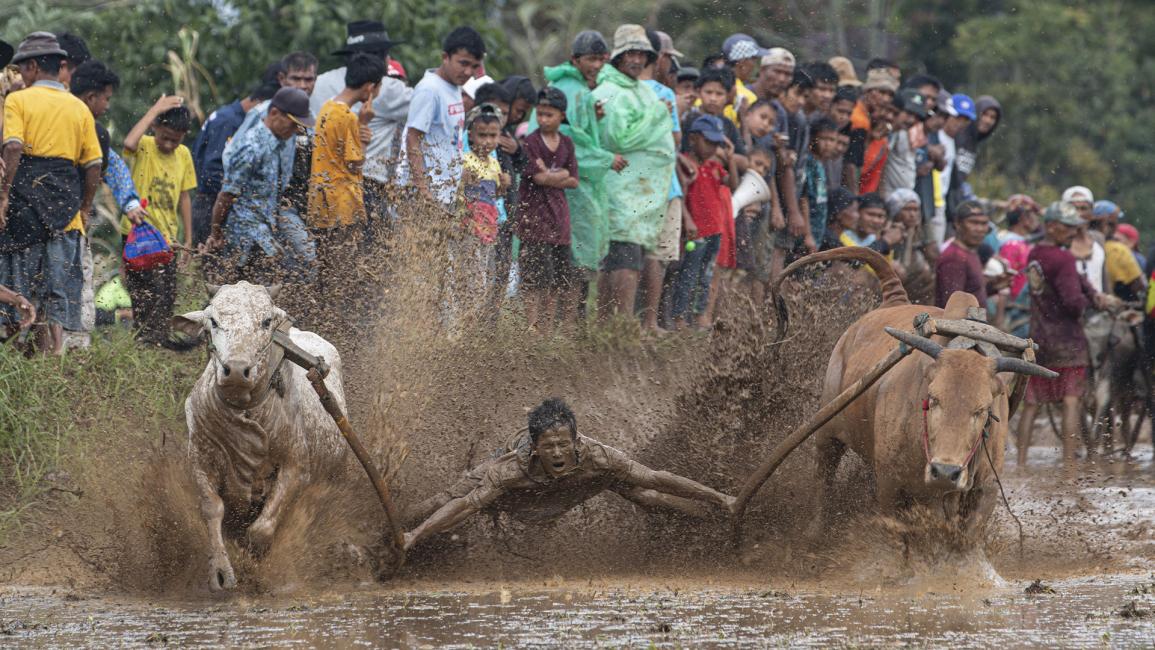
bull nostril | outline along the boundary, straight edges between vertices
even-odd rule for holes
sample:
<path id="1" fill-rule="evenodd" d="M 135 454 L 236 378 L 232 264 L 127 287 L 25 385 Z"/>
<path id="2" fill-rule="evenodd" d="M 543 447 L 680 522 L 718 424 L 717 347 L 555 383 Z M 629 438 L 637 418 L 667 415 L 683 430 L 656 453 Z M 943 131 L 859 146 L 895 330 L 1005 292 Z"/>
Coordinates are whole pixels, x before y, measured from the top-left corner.
<path id="1" fill-rule="evenodd" d="M 934 478 L 939 478 L 939 472 L 937 468 L 938 467 L 932 466 L 931 469 L 931 476 Z"/>
<path id="2" fill-rule="evenodd" d="M 953 472 L 949 475 L 949 480 L 953 482 L 957 482 L 961 475 L 961 469 Z"/>
<path id="3" fill-rule="evenodd" d="M 223 373 L 226 377 L 230 375 L 231 373 L 231 369 L 227 364 L 222 367 Z"/>
<path id="4" fill-rule="evenodd" d="M 243 369 L 243 374 L 246 379 L 250 377 L 251 371 L 251 367 L 247 367 Z"/>

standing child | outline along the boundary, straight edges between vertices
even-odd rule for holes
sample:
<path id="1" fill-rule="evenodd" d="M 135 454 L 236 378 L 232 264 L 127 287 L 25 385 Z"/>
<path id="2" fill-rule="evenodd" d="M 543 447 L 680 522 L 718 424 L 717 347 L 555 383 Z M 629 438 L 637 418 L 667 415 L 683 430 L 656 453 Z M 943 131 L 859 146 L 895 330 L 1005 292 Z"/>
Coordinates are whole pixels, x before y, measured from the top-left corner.
<path id="1" fill-rule="evenodd" d="M 538 129 L 526 138 L 523 146 L 527 160 L 520 186 L 520 204 L 513 230 L 522 242 L 519 258 L 523 286 L 526 290 L 525 307 L 529 327 L 545 334 L 551 330 L 559 301 L 562 306 L 562 322 L 571 322 L 578 299 L 576 292 L 578 285 L 571 262 L 569 210 L 565 190 L 578 188 L 579 182 L 577 160 L 572 139 L 559 133 L 559 128 L 566 115 L 567 99 L 564 93 L 556 87 L 547 87 L 538 92 L 536 110 Z"/>
<path id="2" fill-rule="evenodd" d="M 805 180 L 800 198 L 804 212 L 808 214 L 809 228 L 804 238 L 803 245 L 808 253 L 816 252 L 825 238 L 828 215 L 827 199 L 829 187 L 826 175 L 826 163 L 836 158 L 838 149 L 838 127 L 830 118 L 822 117 L 811 124 L 810 154 L 806 162 Z"/>
<path id="3" fill-rule="evenodd" d="M 363 166 L 370 133 L 362 128 L 371 112 L 370 106 L 379 91 L 385 68 L 382 58 L 360 53 L 351 58 L 345 69 L 345 88 L 321 107 L 316 123 L 308 201 L 308 225 L 317 240 L 317 257 L 322 291 L 338 290 L 352 278 L 341 279 L 336 276 L 348 269 L 367 221 L 364 193 Z M 353 113 L 350 106 L 361 103 L 362 116 Z"/>
<path id="4" fill-rule="evenodd" d="M 693 250 L 687 252 L 674 285 L 673 317 L 676 328 L 691 323 L 695 314 L 699 315 L 697 327 L 707 327 L 708 323 L 699 317 L 706 311 L 710 282 L 710 269 L 718 253 L 725 220 L 732 218 L 728 187 L 729 173 L 718 158 L 718 151 L 727 141 L 723 131 L 724 120 L 714 115 L 701 115 L 694 120 L 687 131 L 690 148 L 690 158 L 697 171 L 687 191 L 687 208 L 694 225 L 689 231 L 698 234 Z"/>
<path id="5" fill-rule="evenodd" d="M 191 126 L 191 115 L 180 96 L 164 96 L 157 101 L 124 138 L 124 157 L 132 172 L 132 179 L 142 198 L 147 200 L 148 220 L 168 241 L 177 253 L 175 261 L 147 271 L 125 271 L 124 278 L 132 301 L 135 324 L 138 328 L 138 339 L 145 343 L 179 349 L 183 347 L 169 339 L 169 321 L 173 314 L 176 296 L 177 270 L 185 268 L 192 243 L 191 192 L 198 187 L 191 152 L 182 142 Z M 121 222 L 122 231 L 126 236 L 133 225 L 127 215 Z M 184 248 L 176 247 L 179 240 Z M 151 129 L 153 135 L 145 135 Z"/>
<path id="6" fill-rule="evenodd" d="M 504 120 L 503 112 L 494 105 L 486 103 L 475 107 L 466 115 L 465 126 L 468 136 L 469 151 L 464 153 L 463 160 L 462 195 L 465 209 L 464 237 L 454 257 L 460 255 L 461 265 L 454 259 L 454 265 L 463 281 L 462 290 L 467 290 L 470 302 L 484 298 L 484 290 L 494 272 L 498 224 L 497 197 L 508 185 L 511 179 L 502 170 L 496 157 L 492 155 L 496 149 Z"/>

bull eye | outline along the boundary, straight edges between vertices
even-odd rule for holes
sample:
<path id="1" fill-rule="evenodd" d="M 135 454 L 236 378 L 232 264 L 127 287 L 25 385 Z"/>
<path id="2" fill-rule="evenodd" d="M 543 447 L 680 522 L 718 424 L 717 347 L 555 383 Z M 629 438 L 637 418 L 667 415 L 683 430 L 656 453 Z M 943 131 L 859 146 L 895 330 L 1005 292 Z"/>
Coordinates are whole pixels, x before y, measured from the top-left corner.
<path id="1" fill-rule="evenodd" d="M 263 329 L 269 329 L 271 326 L 272 321 L 271 317 L 263 320 L 261 325 Z"/>
<path id="2" fill-rule="evenodd" d="M 217 322 L 214 318 L 210 317 L 209 319 L 210 325 L 213 328 L 219 328 L 219 324 Z"/>

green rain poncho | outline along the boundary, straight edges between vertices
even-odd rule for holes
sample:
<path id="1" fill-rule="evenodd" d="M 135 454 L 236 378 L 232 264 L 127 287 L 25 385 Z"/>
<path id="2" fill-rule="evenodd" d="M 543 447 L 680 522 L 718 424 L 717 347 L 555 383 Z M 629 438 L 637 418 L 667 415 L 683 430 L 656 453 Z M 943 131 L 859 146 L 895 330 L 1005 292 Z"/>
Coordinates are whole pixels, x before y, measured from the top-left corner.
<path id="1" fill-rule="evenodd" d="M 609 227 L 605 186 L 605 177 L 611 170 L 614 154 L 601 146 L 595 105 L 592 93 L 580 71 L 570 61 L 544 70 L 545 79 L 564 93 L 567 99 L 566 122 L 561 125 L 560 132 L 573 140 L 579 171 L 579 186 L 566 192 L 570 215 L 572 253 L 576 264 L 583 269 L 596 270 L 609 249 Z M 529 126 L 535 130 L 536 122 Z"/>
<path id="2" fill-rule="evenodd" d="M 598 87 L 592 92 L 593 100 L 602 102 L 604 117 L 599 123 L 601 144 L 611 152 L 621 154 L 630 164 L 620 173 L 608 173 L 605 178 L 605 189 L 608 198 L 609 236 L 611 241 L 636 243 L 651 251 L 656 246 L 668 202 L 675 163 L 675 148 L 672 132 L 672 120 L 668 106 L 645 84 L 626 75 L 610 65 L 606 65 L 599 74 Z"/>

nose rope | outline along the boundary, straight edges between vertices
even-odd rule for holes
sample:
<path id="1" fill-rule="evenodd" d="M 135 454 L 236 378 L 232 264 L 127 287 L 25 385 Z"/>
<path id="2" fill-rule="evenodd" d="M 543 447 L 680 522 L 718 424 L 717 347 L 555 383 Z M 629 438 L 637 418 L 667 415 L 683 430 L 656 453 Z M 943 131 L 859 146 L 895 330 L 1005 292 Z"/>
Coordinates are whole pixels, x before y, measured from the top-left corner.
<path id="1" fill-rule="evenodd" d="M 999 417 L 995 416 L 992 410 L 988 407 L 987 414 L 987 419 L 983 427 L 981 434 L 972 447 L 962 464 L 962 467 L 968 468 L 981 445 L 988 439 L 990 427 L 992 421 L 999 421 Z M 924 425 L 922 439 L 925 457 L 928 465 L 932 463 L 931 455 L 929 449 L 929 427 L 928 422 L 929 398 L 922 400 L 922 409 Z"/>

